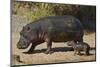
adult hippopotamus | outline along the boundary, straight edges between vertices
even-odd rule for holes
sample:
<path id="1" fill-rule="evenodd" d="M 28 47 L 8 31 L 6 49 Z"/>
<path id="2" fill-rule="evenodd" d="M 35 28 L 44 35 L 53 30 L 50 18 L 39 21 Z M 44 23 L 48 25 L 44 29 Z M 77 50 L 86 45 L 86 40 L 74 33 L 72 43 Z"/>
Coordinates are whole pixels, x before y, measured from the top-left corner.
<path id="1" fill-rule="evenodd" d="M 32 52 L 36 46 L 44 42 L 48 43 L 47 44 L 47 48 L 46 52 L 47 54 L 50 53 L 51 48 L 52 44 L 52 42 L 66 42 L 72 40 L 76 41 L 74 42 L 80 41 L 78 42 L 83 42 L 83 33 L 84 35 L 83 31 L 83 27 L 80 21 L 76 18 L 70 15 L 66 15 L 64 16 L 51 16 L 42 18 L 38 20 L 32 22 L 24 26 L 20 33 L 20 38 L 18 43 L 17 44 L 17 48 L 21 49 L 25 49 L 26 48 L 32 43 L 32 45 L 28 52 Z"/>

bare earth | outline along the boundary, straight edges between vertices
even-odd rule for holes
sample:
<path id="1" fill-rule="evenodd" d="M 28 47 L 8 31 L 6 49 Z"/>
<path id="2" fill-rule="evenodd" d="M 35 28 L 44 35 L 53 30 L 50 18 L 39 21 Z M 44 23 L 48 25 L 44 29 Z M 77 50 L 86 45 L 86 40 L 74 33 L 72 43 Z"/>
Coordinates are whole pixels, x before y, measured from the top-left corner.
<path id="1" fill-rule="evenodd" d="M 67 62 L 65 63 L 69 62 L 73 62 L 88 61 L 94 61 L 96 60 L 95 49 L 96 45 L 95 44 L 95 33 L 87 34 L 89 35 L 84 35 L 84 42 L 87 42 L 90 46 L 91 47 L 90 54 L 89 56 L 81 55 L 83 56 L 76 55 L 74 56 L 73 54 L 74 52 L 71 47 L 68 47 L 67 44 L 66 46 L 64 42 L 58 43 L 53 43 L 52 47 L 52 51 L 55 51 L 51 54 L 46 54 L 44 53 L 47 48 L 46 45 L 46 43 L 43 43 L 39 45 L 35 48 L 35 53 L 30 54 L 22 53 L 27 51 L 28 51 L 28 50 L 31 46 L 31 45 L 26 49 L 25 50 L 21 50 L 17 49 L 16 45 L 19 39 L 19 31 L 21 30 L 22 26 L 28 23 L 27 20 L 19 21 L 20 20 L 24 19 L 21 17 L 13 16 L 12 19 L 12 49 L 11 47 L 12 51 L 12 55 L 11 53 L 12 59 L 11 58 L 12 62 L 11 60 L 13 66 L 14 65 L 20 65 L 35 64 L 41 64 L 52 63 L 56 63 Z M 19 57 L 20 61 L 19 63 L 18 60 L 16 59 L 17 58 L 13 56 L 18 55 L 20 58 Z M 83 52 L 82 52 L 83 54 L 85 53 Z"/>

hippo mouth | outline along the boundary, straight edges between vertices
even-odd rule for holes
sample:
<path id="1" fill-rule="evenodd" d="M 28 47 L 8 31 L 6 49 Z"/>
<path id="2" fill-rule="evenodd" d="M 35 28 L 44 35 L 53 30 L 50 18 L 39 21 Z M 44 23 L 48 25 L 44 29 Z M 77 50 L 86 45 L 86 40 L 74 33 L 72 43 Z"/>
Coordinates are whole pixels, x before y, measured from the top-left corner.
<path id="1" fill-rule="evenodd" d="M 31 44 L 19 44 L 18 42 L 17 47 L 19 49 L 24 49 L 29 48 L 27 47 Z"/>
<path id="2" fill-rule="evenodd" d="M 21 46 L 17 46 L 18 49 L 25 49 L 29 47 L 27 46 L 23 46 L 23 47 Z"/>

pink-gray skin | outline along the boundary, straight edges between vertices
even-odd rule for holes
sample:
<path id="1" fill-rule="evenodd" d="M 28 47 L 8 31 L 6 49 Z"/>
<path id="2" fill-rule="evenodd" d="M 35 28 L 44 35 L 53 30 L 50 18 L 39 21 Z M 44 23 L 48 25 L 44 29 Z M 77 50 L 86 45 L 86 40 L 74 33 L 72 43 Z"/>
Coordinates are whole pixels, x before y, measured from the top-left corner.
<path id="1" fill-rule="evenodd" d="M 23 27 L 23 28 L 20 33 L 20 38 L 17 44 L 17 47 L 20 49 L 26 49 L 32 42 L 32 45 L 29 51 L 27 52 L 29 53 L 33 51 L 34 51 L 35 47 L 40 44 L 44 42 L 48 43 L 47 44 L 47 49 L 45 53 L 47 54 L 51 53 L 51 50 L 52 42 L 66 42 L 72 40 L 76 41 L 75 42 L 79 41 L 77 42 L 83 42 L 83 37 L 84 33 L 83 31 L 83 27 L 80 21 L 74 17 L 69 15 L 64 15 L 66 16 L 51 16 L 42 18 L 36 21 L 30 23 Z"/>

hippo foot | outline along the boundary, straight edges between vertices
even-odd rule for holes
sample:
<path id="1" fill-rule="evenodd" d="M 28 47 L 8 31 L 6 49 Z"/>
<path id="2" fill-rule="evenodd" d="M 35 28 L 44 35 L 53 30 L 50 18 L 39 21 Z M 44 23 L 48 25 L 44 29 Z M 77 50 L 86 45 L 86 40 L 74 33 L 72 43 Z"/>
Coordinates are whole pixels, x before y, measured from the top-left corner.
<path id="1" fill-rule="evenodd" d="M 45 54 L 52 54 L 54 52 L 52 51 L 45 51 Z"/>
<path id="2" fill-rule="evenodd" d="M 30 51 L 26 52 L 29 54 L 32 54 L 34 52 L 32 51 L 33 52 Z"/>
<path id="3" fill-rule="evenodd" d="M 89 56 L 89 54 L 85 54 L 85 56 Z"/>
<path id="4" fill-rule="evenodd" d="M 79 53 L 77 55 L 81 56 L 83 54 Z"/>
<path id="5" fill-rule="evenodd" d="M 22 52 L 26 54 L 31 54 L 35 52 L 33 51 L 28 51 L 26 52 Z"/>
<path id="6" fill-rule="evenodd" d="M 26 53 L 30 54 L 34 53 L 34 47 L 31 47 Z"/>

